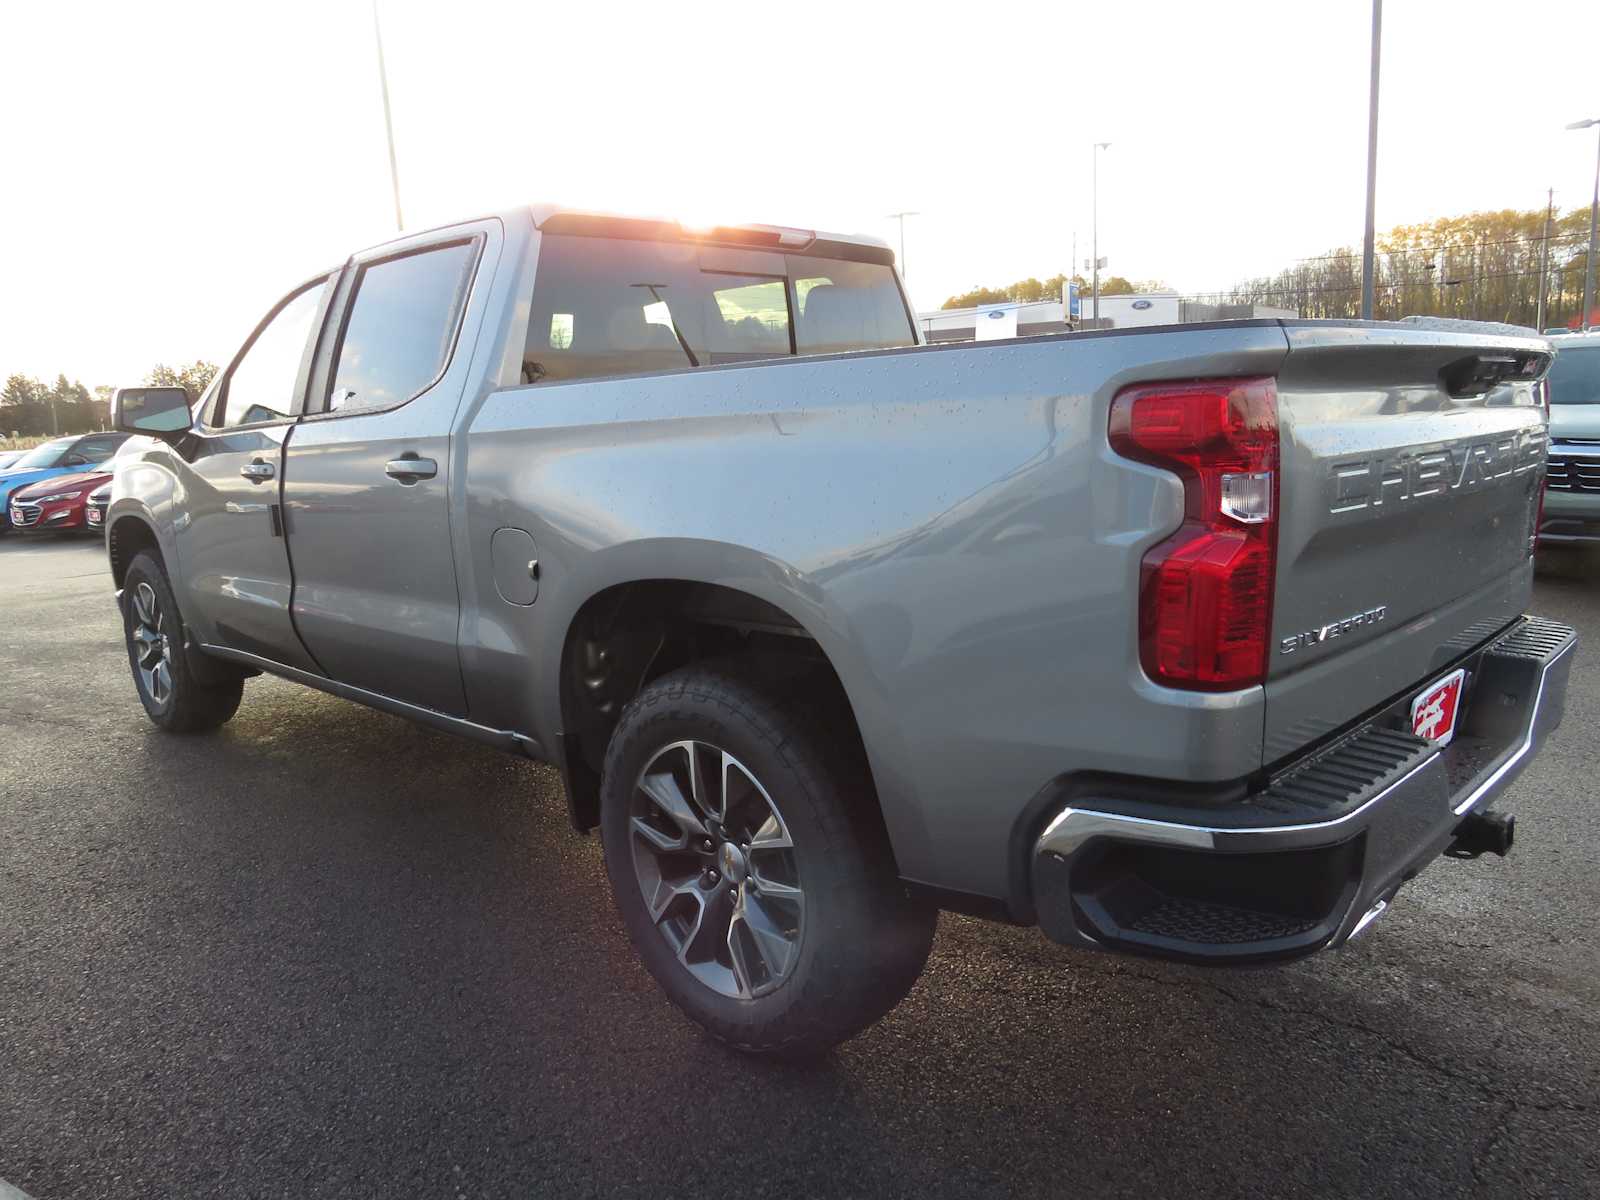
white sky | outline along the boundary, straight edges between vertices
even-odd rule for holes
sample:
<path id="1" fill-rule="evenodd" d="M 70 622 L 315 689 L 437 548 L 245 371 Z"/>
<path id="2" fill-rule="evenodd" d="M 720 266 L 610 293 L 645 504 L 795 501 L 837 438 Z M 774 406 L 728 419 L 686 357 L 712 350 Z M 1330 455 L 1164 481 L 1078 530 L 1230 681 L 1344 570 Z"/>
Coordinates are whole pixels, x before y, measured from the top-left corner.
<path id="1" fill-rule="evenodd" d="M 1369 0 L 1138 0 L 1132 3 L 702 4 L 381 0 L 406 226 L 415 229 L 539 198 L 633 212 L 898 235 L 886 212 L 920 210 L 907 224 L 907 279 L 919 309 L 966 287 L 1067 270 L 1075 230 L 1081 259 L 1089 254 L 1091 141 L 1103 140 L 1099 241 L 1114 273 L 1205 292 L 1360 238 L 1363 213 Z M 136 382 L 155 361 L 225 360 L 268 305 L 302 277 L 392 233 L 392 208 L 368 2 L 57 3 L 0 9 L 0 374 L 69 375 L 90 384 Z M 1537 208 L 1550 185 L 1565 208 L 1590 200 L 1596 139 L 1561 126 L 1600 112 L 1600 4 L 1592 0 L 1387 0 L 1378 227 L 1485 208 Z"/>

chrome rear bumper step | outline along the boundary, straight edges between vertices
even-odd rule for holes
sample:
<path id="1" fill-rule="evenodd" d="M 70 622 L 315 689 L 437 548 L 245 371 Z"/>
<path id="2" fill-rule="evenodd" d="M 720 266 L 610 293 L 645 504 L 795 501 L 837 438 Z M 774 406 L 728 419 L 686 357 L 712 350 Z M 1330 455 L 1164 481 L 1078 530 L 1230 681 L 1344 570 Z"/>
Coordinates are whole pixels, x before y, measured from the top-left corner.
<path id="1" fill-rule="evenodd" d="M 1056 941 L 1201 962 L 1234 963 L 1294 958 L 1347 940 L 1386 910 L 1399 886 L 1444 852 L 1514 780 L 1562 717 L 1576 633 L 1556 622 L 1530 616 L 1458 662 L 1469 671 L 1456 737 L 1444 748 L 1410 733 L 1408 696 L 1401 697 L 1361 727 L 1279 772 L 1267 786 L 1229 806 L 1197 811 L 1195 823 L 1140 814 L 1130 805 L 1079 797 L 1051 818 L 1033 846 L 1032 897 L 1041 927 Z"/>

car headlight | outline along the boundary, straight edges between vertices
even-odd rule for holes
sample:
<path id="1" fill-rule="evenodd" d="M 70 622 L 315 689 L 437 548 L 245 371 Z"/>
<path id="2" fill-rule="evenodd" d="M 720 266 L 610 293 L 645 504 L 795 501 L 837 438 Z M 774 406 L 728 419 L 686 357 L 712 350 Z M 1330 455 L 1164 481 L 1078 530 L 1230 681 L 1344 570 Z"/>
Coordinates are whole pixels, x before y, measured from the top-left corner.
<path id="1" fill-rule="evenodd" d="M 69 500 L 78 498 L 82 494 L 81 491 L 73 491 L 53 494 L 38 499 L 33 503 L 43 504 Z"/>

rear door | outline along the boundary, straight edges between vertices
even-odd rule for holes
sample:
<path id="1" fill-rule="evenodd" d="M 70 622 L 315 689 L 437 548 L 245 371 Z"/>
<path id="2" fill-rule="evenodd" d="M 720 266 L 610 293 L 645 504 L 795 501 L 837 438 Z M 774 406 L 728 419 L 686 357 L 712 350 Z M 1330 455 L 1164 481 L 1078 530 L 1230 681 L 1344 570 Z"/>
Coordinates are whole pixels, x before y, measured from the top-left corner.
<path id="1" fill-rule="evenodd" d="M 178 555 L 196 625 L 204 640 L 306 670 L 317 670 L 296 636 L 290 614 L 291 572 L 278 509 L 283 444 L 302 406 L 314 352 L 330 298 L 330 277 L 322 275 L 280 301 L 227 370 L 189 438 L 175 448 L 174 459 L 183 487 L 182 513 L 174 525 Z"/>
<path id="2" fill-rule="evenodd" d="M 449 714 L 464 715 L 466 704 L 457 650 L 459 606 L 450 532 L 450 452 L 452 423 L 467 377 L 471 348 L 456 345 L 475 283 L 499 254 L 499 223 L 482 221 L 356 257 L 341 289 L 339 331 L 318 371 L 307 416 L 289 440 L 284 475 L 283 501 L 295 579 L 293 613 L 301 638 L 329 676 L 347 684 Z"/>
<path id="3" fill-rule="evenodd" d="M 1540 371 L 1548 349 L 1543 341 L 1384 327 L 1288 325 L 1290 351 L 1277 380 L 1282 463 L 1277 563 L 1268 674 L 1265 756 L 1269 763 L 1428 679 L 1523 611 L 1531 592 L 1533 528 L 1544 475 L 1546 417 L 1534 383 L 1525 380 L 1489 387 L 1473 382 L 1476 371 Z"/>

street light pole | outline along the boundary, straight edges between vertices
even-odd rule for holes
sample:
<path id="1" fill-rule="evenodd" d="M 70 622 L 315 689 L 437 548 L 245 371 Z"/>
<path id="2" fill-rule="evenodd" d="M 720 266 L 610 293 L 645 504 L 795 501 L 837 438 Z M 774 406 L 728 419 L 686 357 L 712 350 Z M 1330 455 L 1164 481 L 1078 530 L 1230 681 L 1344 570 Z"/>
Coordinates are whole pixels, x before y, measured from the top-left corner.
<path id="1" fill-rule="evenodd" d="M 1093 279 L 1092 286 L 1092 316 L 1097 325 L 1100 316 L 1098 278 L 1099 280 L 1100 259 L 1098 255 L 1098 159 L 1100 151 L 1109 147 L 1109 142 L 1094 143 L 1092 155 L 1093 162 L 1092 177 L 1092 241 L 1091 248 Z"/>
<path id="2" fill-rule="evenodd" d="M 1589 328 L 1593 299 L 1594 269 L 1596 253 L 1597 229 L 1600 229 L 1600 134 L 1597 134 L 1597 154 L 1594 195 L 1591 206 L 1590 231 L 1585 270 L 1583 309 L 1580 319 L 1580 329 L 1585 330 Z M 1600 118 L 1593 118 L 1572 123 L 1567 126 L 1567 130 L 1578 130 L 1593 127 L 1600 127 Z"/>
<path id="3" fill-rule="evenodd" d="M 1379 91 L 1382 13 L 1382 0 L 1373 0 L 1372 19 L 1369 113 L 1369 132 L 1362 284 L 1362 320 L 1372 320 L 1374 313 L 1375 242 L 1375 198 L 1379 112 Z"/>
<path id="4" fill-rule="evenodd" d="M 403 221 L 401 209 L 396 156 L 392 127 L 392 121 L 377 1 L 373 0 L 372 7 L 378 63 L 393 193 L 397 230 L 403 232 Z"/>
<path id="5" fill-rule="evenodd" d="M 901 276 L 903 281 L 907 273 L 906 268 L 905 241 L 905 218 L 921 214 L 913 211 L 903 211 L 888 215 L 888 219 L 896 219 L 899 223 L 899 231 L 900 253 L 898 263 Z"/>

